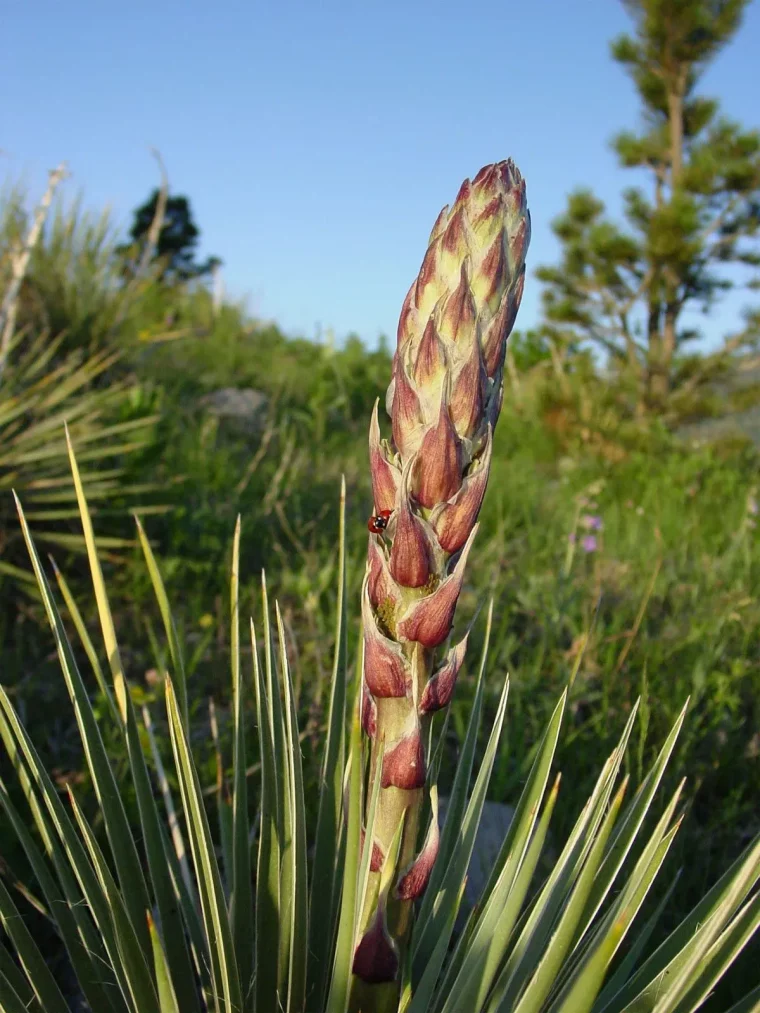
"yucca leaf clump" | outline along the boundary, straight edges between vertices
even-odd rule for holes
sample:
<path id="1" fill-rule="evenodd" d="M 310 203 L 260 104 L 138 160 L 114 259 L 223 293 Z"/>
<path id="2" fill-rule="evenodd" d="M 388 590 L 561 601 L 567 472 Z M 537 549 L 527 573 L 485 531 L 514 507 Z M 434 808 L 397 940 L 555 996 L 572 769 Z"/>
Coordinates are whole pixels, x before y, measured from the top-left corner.
<path id="1" fill-rule="evenodd" d="M 73 791 L 62 800 L 6 692 L 0 688 L 0 733 L 17 785 L 0 784 L 4 822 L 25 853 L 35 881 L 21 892 L 0 883 L 0 916 L 7 937 L 0 949 L 0 1011 L 56 1013 L 84 1005 L 95 1013 L 377 1013 L 540 1013 L 686 1013 L 699 1008 L 760 924 L 760 838 L 756 839 L 679 927 L 653 953 L 649 944 L 670 894 L 657 878 L 682 818 L 682 786 L 662 800 L 659 790 L 685 716 L 685 708 L 632 798 L 622 772 L 637 714 L 634 708 L 567 840 L 552 842 L 556 855 L 547 878 L 540 880 L 553 810 L 562 797 L 554 760 L 567 702 L 563 693 L 537 748 L 510 826 L 479 901 L 460 929 L 456 927 L 475 838 L 508 708 L 509 679 L 488 665 L 489 607 L 472 708 L 441 827 L 436 773 L 446 740 L 446 713 L 465 654 L 466 637 L 447 649 L 466 556 L 485 489 L 493 428 L 501 403 L 504 344 L 520 298 L 529 230 L 524 183 L 510 162 L 484 168 L 438 220 L 422 270 L 403 309 L 389 405 L 394 442 L 382 443 L 376 415 L 369 437 L 375 505 L 361 606 L 363 630 L 356 667 L 349 664 L 344 544 L 345 492 L 342 497 L 335 659 L 323 740 L 317 827 L 309 827 L 295 699 L 283 621 L 262 580 L 261 611 L 250 627 L 252 665 L 243 665 L 242 641 L 250 632 L 238 604 L 240 525 L 234 535 L 231 580 L 231 785 L 218 790 L 215 811 L 210 810 L 193 753 L 188 679 L 160 571 L 142 527 L 138 533 L 164 622 L 167 649 L 165 716 L 136 711 L 120 652 L 80 473 L 70 445 L 70 461 L 103 638 L 93 645 L 60 574 L 61 589 L 108 705 L 98 720 L 21 505 L 21 525 L 55 642 L 99 807 L 96 822 Z M 79 987 L 78 997 L 67 997 L 25 919 L 29 897 L 55 928 Z M 129 818 L 101 730 L 107 721 L 123 736 L 137 808 L 137 826 Z M 487 683 L 501 691 L 492 727 L 483 729 Z M 659 889 L 655 912 L 642 926 L 633 923 L 650 892 Z M 760 986 L 731 1012 L 748 1013 L 760 1004 Z M 255 779 L 246 776 L 254 739 L 260 761 Z M 157 729 L 166 724 L 170 767 Z M 253 707 L 255 732 L 245 717 Z"/>

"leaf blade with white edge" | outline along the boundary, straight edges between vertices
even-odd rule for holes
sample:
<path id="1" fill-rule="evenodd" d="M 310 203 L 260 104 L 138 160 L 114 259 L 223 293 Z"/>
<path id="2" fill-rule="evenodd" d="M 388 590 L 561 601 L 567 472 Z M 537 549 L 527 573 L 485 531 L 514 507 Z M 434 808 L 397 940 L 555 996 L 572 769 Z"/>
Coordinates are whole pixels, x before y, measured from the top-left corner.
<path id="1" fill-rule="evenodd" d="M 187 689 L 187 679 L 180 644 L 166 590 L 160 570 L 149 541 L 140 520 L 135 518 L 139 539 L 163 622 L 173 668 L 172 675 L 177 690 L 182 716 L 187 725 L 189 721 Z"/>
<path id="2" fill-rule="evenodd" d="M 33 989 L 39 1004 L 46 1010 L 65 1009 L 66 1005 L 64 998 L 46 962 L 26 924 L 1 879 L 0 880 L 0 922 L 13 946 L 28 980 Z"/>
<path id="3" fill-rule="evenodd" d="M 530 840 L 523 860 L 519 866 L 514 877 L 509 876 L 509 870 L 505 868 L 504 896 L 498 896 L 502 890 L 502 876 L 498 879 L 495 889 L 484 906 L 482 918 L 478 920 L 477 933 L 482 932 L 489 941 L 480 961 L 473 960 L 471 954 L 479 943 L 475 930 L 462 936 L 463 945 L 456 950 L 441 988 L 441 993 L 448 994 L 461 970 L 464 961 L 469 960 L 465 978 L 476 976 L 479 983 L 479 1009 L 488 992 L 506 951 L 528 891 L 544 845 L 550 821 L 558 795 L 560 779 L 558 775 L 546 801 L 540 820 Z"/>
<path id="4" fill-rule="evenodd" d="M 317 1008 L 322 1007 L 329 970 L 329 959 L 336 934 L 339 905 L 339 885 L 337 881 L 337 860 L 342 808 L 342 787 L 345 762 L 347 650 L 346 567 L 345 532 L 346 486 L 344 475 L 341 482 L 338 547 L 338 578 L 336 612 L 335 646 L 327 727 L 327 735 L 320 774 L 320 792 L 309 908 L 313 912 L 320 911 L 320 918 L 311 918 L 307 975 L 307 1000 Z"/>
<path id="5" fill-rule="evenodd" d="M 635 864 L 631 873 L 590 939 L 582 955 L 565 981 L 558 982 L 558 996 L 551 1010 L 559 1008 L 569 995 L 574 995 L 574 1002 L 587 1001 L 590 994 L 589 977 L 596 982 L 594 994 L 600 989 L 606 969 L 624 938 L 634 918 L 663 862 L 684 817 L 678 818 L 675 824 L 670 826 L 685 783 L 683 779 L 671 797 Z M 578 992 L 577 981 L 584 976 L 587 983 L 584 991 Z M 592 1008 L 593 995 L 587 1005 L 580 1008 Z M 606 954 L 604 961 L 600 961 L 600 953 Z M 594 972 L 587 971 L 590 965 L 594 966 Z"/>
<path id="6" fill-rule="evenodd" d="M 33 819 L 58 876 L 60 887 L 51 874 L 48 864 L 43 857 L 26 824 L 12 803 L 4 783 L 0 779 L 0 801 L 51 911 L 55 911 L 57 927 L 86 1000 L 93 1009 L 109 1009 L 121 1012 L 127 1010 L 122 995 L 112 987 L 107 990 L 102 983 L 100 971 L 105 963 L 105 953 L 90 916 L 86 912 L 86 903 L 59 843 L 48 829 L 34 795 L 27 794 L 32 809 Z M 0 732 L 7 745 L 9 731 L 0 709 Z"/>
<path id="7" fill-rule="evenodd" d="M 17 507 L 24 537 L 53 634 L 61 667 L 75 714 L 85 755 L 102 813 L 108 839 L 115 865 L 125 889 L 125 896 L 128 911 L 146 959 L 150 956 L 150 941 L 143 913 L 149 905 L 148 892 L 136 846 L 123 804 L 121 792 L 112 769 L 88 695 L 80 674 L 59 613 L 30 532 L 20 502 L 16 499 Z M 85 519 L 89 522 L 86 504 L 83 499 L 80 505 L 89 550 L 92 538 L 91 524 L 88 529 Z M 105 592 L 100 574 L 98 607 Z M 99 574 L 99 563 L 90 559 L 91 569 L 96 566 Z M 126 701 L 120 710 L 126 720 Z"/>
<path id="8" fill-rule="evenodd" d="M 602 905 L 632 846 L 659 786 L 683 725 L 689 701 L 687 700 L 672 727 L 653 765 L 630 804 L 625 810 L 608 846 L 608 850 L 591 893 L 578 939 L 582 938 Z"/>
<path id="9" fill-rule="evenodd" d="M 538 1013 L 544 1001 L 550 993 L 563 960 L 571 947 L 574 931 L 582 915 L 584 907 L 603 856 L 604 849 L 621 807 L 627 782 L 623 781 L 599 830 L 573 890 L 566 903 L 558 922 L 552 933 L 551 939 L 514 1013 Z"/>
<path id="10" fill-rule="evenodd" d="M 107 953 L 122 992 L 128 991 L 106 901 L 89 859 L 68 814 L 33 745 L 12 706 L 5 690 L 0 685 L 0 730 L 6 749 L 30 808 L 37 829 L 54 861 L 59 879 L 66 887 L 67 900 L 75 904 L 84 902 L 89 908 L 98 930 L 95 934 L 93 953 L 98 953 L 101 942 Z M 93 937 L 88 930 L 86 918 L 77 917 L 77 927 L 88 944 Z M 70 880 L 72 872 L 76 880 L 76 888 Z M 56 839 L 60 841 L 61 849 L 56 848 Z"/>
<path id="11" fill-rule="evenodd" d="M 97 551 L 94 532 L 80 473 L 69 432 L 65 429 L 69 459 L 102 633 L 114 685 L 118 709 L 122 719 L 132 777 L 134 782 L 150 877 L 153 885 L 158 909 L 167 942 L 167 958 L 172 968 L 183 1009 L 197 1010 L 197 998 L 193 987 L 190 960 L 174 890 L 165 869 L 165 855 L 159 815 L 138 730 L 137 721 L 122 663 L 112 615 Z M 108 810 L 103 808 L 108 837 L 132 926 L 139 940 L 146 963 L 152 964 L 153 949 L 144 912 L 150 908 L 147 888 L 138 854 L 119 796 L 119 805 L 115 807 L 108 824 Z M 160 608 L 168 610 L 168 602 L 159 577 L 157 592 Z M 147 558 L 150 570 L 151 556 L 149 551 Z"/>
<path id="12" fill-rule="evenodd" d="M 305 1004 L 309 912 L 308 907 L 308 881 L 306 825 L 302 762 L 295 704 L 286 647 L 284 626 L 278 603 L 276 604 L 276 616 L 280 654 L 280 666 L 284 695 L 285 729 L 287 744 L 288 771 L 291 802 L 291 839 L 293 843 L 291 852 L 293 892 L 290 923 L 291 931 L 287 1010 L 291 1013 L 300 1013 Z"/>
<path id="13" fill-rule="evenodd" d="M 155 974 L 156 978 L 160 1013 L 182 1013 L 174 988 L 163 945 L 153 918 L 148 911 L 147 918 L 153 949 Z"/>
<path id="14" fill-rule="evenodd" d="M 232 874 L 230 912 L 233 940 L 246 1009 L 252 1005 L 254 970 L 254 941 L 253 896 L 251 880 L 251 848 L 249 838 L 248 797 L 246 767 L 246 742 L 243 703 L 243 680 L 240 661 L 239 598 L 239 572 L 241 519 L 238 515 L 234 534 L 230 583 L 231 637 L 231 668 L 233 723 L 233 787 L 232 810 Z"/>
<path id="15" fill-rule="evenodd" d="M 467 801 L 467 797 L 480 727 L 484 692 L 484 676 L 493 615 L 493 600 L 490 601 L 487 615 L 485 637 L 468 725 L 449 799 L 446 818 L 441 833 L 438 853 L 414 925 L 411 944 L 412 960 L 412 979 L 415 984 L 424 972 L 435 945 L 435 940 L 426 934 L 433 911 L 434 901 L 438 895 L 448 862 L 455 847 Z M 425 938 L 424 950 L 420 947 Z"/>
<path id="16" fill-rule="evenodd" d="M 278 1009 L 278 959 L 281 916 L 279 898 L 279 858 L 274 745 L 264 676 L 259 661 L 254 622 L 252 618 L 250 622 L 254 675 L 255 701 L 259 734 L 259 750 L 261 758 L 261 792 L 259 845 L 257 863 L 255 920 L 255 935 L 256 1009 L 261 1013 L 266 1009 Z"/>
<path id="17" fill-rule="evenodd" d="M 639 933 L 615 972 L 605 984 L 596 1001 L 603 1005 L 617 992 L 631 976 L 638 960 L 645 949 L 647 944 L 666 909 L 679 878 L 680 872 L 671 881 L 653 913 L 643 928 Z"/>
<path id="18" fill-rule="evenodd" d="M 594 1013 L 617 1013 L 624 1009 L 653 1009 L 651 1005 L 631 1005 L 657 993 L 658 983 L 673 973 L 674 969 L 683 962 L 685 954 L 705 925 L 722 909 L 724 921 L 731 917 L 753 888 L 760 878 L 760 835 L 745 850 L 668 937 L 642 965 L 630 980 L 604 1007 L 595 1007 Z"/>
<path id="19" fill-rule="evenodd" d="M 399 1013 L 428 1013 L 432 1007 L 440 972 L 446 958 L 447 953 L 456 918 L 464 893 L 466 882 L 462 882 L 460 889 L 460 893 L 455 904 L 450 905 L 447 922 L 439 936 L 432 954 L 420 980 L 416 987 L 408 1005 L 401 1007 Z"/>
<path id="20" fill-rule="evenodd" d="M 292 867 L 290 854 L 293 844 L 291 836 L 291 809 L 290 786 L 285 741 L 285 730 L 280 687 L 274 647 L 267 586 L 265 573 L 262 572 L 261 586 L 262 606 L 262 629 L 264 644 L 267 697 L 274 749 L 274 759 L 275 811 L 277 815 L 277 839 L 279 843 L 279 863 L 277 873 L 279 877 L 279 905 L 280 927 L 288 924 L 293 896 Z M 279 938 L 279 951 L 277 969 L 277 990 L 282 1004 L 287 988 L 287 980 L 290 957 L 290 933 L 281 930 Z"/>
<path id="21" fill-rule="evenodd" d="M 589 949 L 584 959 L 550 1008 L 549 1013 L 589 1013 L 600 990 L 607 970 L 648 892 L 655 877 L 664 862 L 680 824 L 676 823 L 657 843 L 649 862 L 635 881 L 632 889 L 627 890 L 625 900 L 619 899 L 605 918 L 596 934 L 597 944 Z"/>
<path id="22" fill-rule="evenodd" d="M 729 925 L 740 903 L 737 899 L 745 892 L 746 880 L 752 874 L 750 870 L 744 869 L 744 876 L 739 876 L 726 896 L 679 954 L 679 958 L 669 965 L 670 974 L 665 994 L 658 990 L 656 1009 L 657 1013 L 672 1013 L 676 1006 L 681 995 L 689 989 L 698 973 L 700 968 L 725 927 Z"/>
<path id="23" fill-rule="evenodd" d="M 539 745 L 527 779 L 502 845 L 482 895 L 483 900 L 489 898 L 494 888 L 501 869 L 512 851 L 523 852 L 536 821 L 538 811 L 543 800 L 553 760 L 555 755 L 567 702 L 568 692 L 563 691 L 553 711 Z"/>
<path id="24" fill-rule="evenodd" d="M 152 965 L 146 962 L 136 934 L 130 920 L 123 897 L 111 873 L 93 832 L 80 807 L 70 786 L 68 792 L 70 802 L 109 908 L 128 986 L 136 1009 L 146 1013 L 160 1013 L 157 993 L 152 972 Z"/>
<path id="25" fill-rule="evenodd" d="M 461 885 L 466 877 L 484 804 L 506 711 L 509 688 L 509 678 L 504 684 L 489 738 L 468 805 L 461 823 L 460 831 L 444 874 L 434 908 L 421 937 L 419 947 L 413 959 L 422 961 L 423 955 L 426 963 L 448 921 L 449 905 L 456 905 Z"/>
<path id="26" fill-rule="evenodd" d="M 22 1000 L 4 973 L 0 970 L 0 1008 L 5 1013 L 29 1013 L 29 1008 Z"/>
<path id="27" fill-rule="evenodd" d="M 220 875 L 196 770 L 192 758 L 177 700 L 171 681 L 166 680 L 166 698 L 170 733 L 189 836 L 212 964 L 215 1007 L 224 1013 L 236 1013 L 242 1009 L 242 998 L 229 921 Z"/>
<path id="28" fill-rule="evenodd" d="M 5 945 L 0 944 L 0 974 L 22 1002 L 25 1013 L 46 1013 L 40 1005 L 28 980 L 19 968 Z"/>
<path id="29" fill-rule="evenodd" d="M 149 873 L 154 890 L 159 914 L 167 941 L 167 959 L 173 971 L 183 1009 L 191 1013 L 199 1008 L 192 978 L 192 971 L 181 917 L 177 908 L 175 891 L 166 873 L 161 825 L 130 696 L 124 699 L 124 724 L 109 691 L 105 688 L 116 722 L 125 735 L 132 777 L 134 783 Z M 105 822 L 116 866 L 127 885 L 125 890 L 127 909 L 147 964 L 152 964 L 152 951 L 144 915 L 137 910 L 134 897 L 139 894 L 140 882 L 132 879 L 130 858 L 138 855 L 133 838 L 122 817 L 121 799 L 112 811 L 104 808 L 104 818 L 115 820 L 115 829 Z M 126 685 L 114 632 L 112 619 L 97 557 L 92 547 L 93 535 L 87 505 L 71 447 L 70 457 L 93 583 L 100 593 L 96 595 L 101 627 L 107 648 L 110 643 L 109 662 L 116 685 Z M 93 764 L 97 763 L 103 772 L 106 789 L 115 781 L 92 728 L 97 729 L 83 683 L 74 663 L 67 668 L 62 656 L 61 662 L 75 709 L 83 736 L 86 727 L 91 729 L 84 746 L 87 753 L 93 752 Z M 74 602 L 69 596 L 69 608 L 92 664 L 99 670 L 97 658 Z M 59 585 L 66 590 L 62 575 L 57 574 Z M 64 654 L 70 653 L 70 647 L 63 643 Z M 114 836 L 121 850 L 114 850 Z M 101 671 L 99 681 L 105 684 Z M 49 609 L 51 623 L 55 620 Z"/>
<path id="30" fill-rule="evenodd" d="M 106 700 L 111 715 L 118 728 L 120 717 L 109 686 L 106 682 L 97 654 L 78 607 L 69 587 L 63 575 L 60 571 L 53 557 L 49 555 L 50 560 L 58 585 L 83 647 L 88 657 L 100 691 Z"/>
<path id="31" fill-rule="evenodd" d="M 371 792 L 368 805 L 366 809 L 366 823 L 364 835 L 364 845 L 362 849 L 358 872 L 356 899 L 354 914 L 354 936 L 353 943 L 354 951 L 358 944 L 360 934 L 366 926 L 362 924 L 363 915 L 367 910 L 368 892 L 370 881 L 370 871 L 372 852 L 372 847 L 367 843 L 374 840 L 377 810 L 380 794 L 382 765 L 384 754 L 384 742 L 380 742 L 377 747 L 374 782 L 371 786 Z M 388 858 L 387 854 L 383 869 L 387 868 Z"/>
<path id="32" fill-rule="evenodd" d="M 760 925 L 760 893 L 756 893 L 734 917 L 729 925 L 715 942 L 703 959 L 701 967 L 691 981 L 688 988 L 676 1003 L 665 1004 L 665 1013 L 671 1010 L 677 1013 L 686 1013 L 701 1006 L 727 970 L 746 946 Z"/>
<path id="33" fill-rule="evenodd" d="M 484 963 L 477 972 L 483 981 L 490 981 L 505 952 L 529 884 L 525 883 L 516 897 L 510 897 L 512 886 L 522 874 L 522 862 L 527 849 L 534 846 L 530 840 L 539 807 L 543 799 L 558 741 L 568 693 L 563 692 L 555 708 L 537 751 L 527 780 L 487 885 L 478 901 L 479 914 L 473 913 L 468 929 L 461 936 L 448 967 L 442 987 L 443 992 L 448 993 L 460 971 L 466 953 L 478 944 L 479 936 L 489 953 L 483 955 Z M 548 820 L 556 800 L 557 784 L 546 808 L 542 821 Z"/>
<path id="34" fill-rule="evenodd" d="M 349 782 L 348 793 L 346 842 L 343 866 L 343 887 L 337 940 L 326 1009 L 326 1013 L 345 1013 L 349 997 L 354 950 L 356 911 L 359 886 L 357 873 L 352 870 L 359 870 L 361 859 L 362 790 L 363 771 L 362 752 L 362 735 L 359 707 L 363 666 L 361 661 L 358 667 L 357 690 L 354 703 L 347 771 Z"/>
<path id="35" fill-rule="evenodd" d="M 593 842 L 602 815 L 610 796 L 614 776 L 619 768 L 619 758 L 615 750 L 604 764 L 591 795 L 584 806 L 547 880 L 522 919 L 522 928 L 500 973 L 496 986 L 502 996 L 501 1009 L 510 1009 L 518 1000 L 539 959 L 558 913 L 576 881 L 588 850 Z M 496 1009 L 492 1001 L 488 1009 Z"/>

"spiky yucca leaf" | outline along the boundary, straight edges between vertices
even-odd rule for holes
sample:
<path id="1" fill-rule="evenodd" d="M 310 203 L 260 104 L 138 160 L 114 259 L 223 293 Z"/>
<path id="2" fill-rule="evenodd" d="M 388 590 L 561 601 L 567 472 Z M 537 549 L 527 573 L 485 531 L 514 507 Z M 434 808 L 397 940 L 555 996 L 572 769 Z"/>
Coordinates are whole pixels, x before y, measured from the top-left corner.
<path id="1" fill-rule="evenodd" d="M 20 582 L 26 588 L 34 579 L 24 565 L 26 554 L 18 534 L 18 526 L 12 506 L 11 489 L 23 496 L 29 522 L 34 523 L 38 542 L 68 550 L 81 551 L 85 543 L 70 527 L 78 516 L 75 491 L 71 479 L 64 428 L 64 421 L 80 449 L 79 461 L 89 467 L 84 474 L 90 499 L 103 512 L 114 495 L 137 495 L 150 491 L 152 487 L 124 481 L 124 456 L 144 446 L 150 438 L 156 417 L 143 415 L 124 421 L 117 421 L 119 412 L 129 397 L 129 386 L 125 379 L 104 383 L 118 358 L 118 352 L 101 353 L 88 357 L 73 352 L 53 362 L 62 342 L 43 333 L 16 339 L 0 383 L 0 575 Z M 98 544 L 102 550 L 123 548 L 129 541 L 116 537 L 101 537 Z"/>
<path id="2" fill-rule="evenodd" d="M 225 849 L 214 831 L 192 753 L 182 663 L 158 566 L 144 538 L 147 561 L 164 618 L 173 670 L 167 674 L 167 716 L 179 795 L 174 798 L 159 755 L 152 722 L 148 740 L 140 740 L 115 637 L 82 483 L 73 456 L 71 460 L 104 637 L 100 651 L 89 643 L 90 660 L 105 650 L 116 703 L 100 720 L 117 724 L 125 738 L 140 808 L 140 827 L 127 824 L 92 709 L 55 601 L 22 511 L 22 526 L 55 639 L 96 789 L 101 800 L 102 833 L 76 799 L 64 806 L 5 692 L 0 690 L 0 735 L 29 809 L 23 817 L 0 782 L 0 805 L 32 868 L 47 917 L 53 919 L 84 998 L 93 1011 L 120 1013 L 344 1012 L 355 994 L 351 970 L 358 944 L 384 946 L 381 921 L 375 938 L 371 920 L 393 885 L 401 823 L 377 883 L 369 877 L 371 850 L 360 842 L 372 839 L 383 759 L 370 772 L 363 756 L 356 690 L 350 731 L 346 727 L 345 571 L 341 555 L 335 672 L 323 777 L 322 844 L 307 870 L 306 812 L 294 700 L 282 623 L 276 607 L 274 629 L 264 584 L 263 663 L 254 634 L 254 672 L 244 672 L 239 649 L 232 652 L 233 754 L 231 847 Z M 543 887 L 530 894 L 559 792 L 550 775 L 565 705 L 564 695 L 536 752 L 516 813 L 482 898 L 458 937 L 454 930 L 468 864 L 507 705 L 506 688 L 471 790 L 469 781 L 489 670 L 485 648 L 471 717 L 435 870 L 418 911 L 398 995 L 371 991 L 367 1013 L 380 1008 L 411 1013 L 513 1013 L 657 1013 L 697 1009 L 760 924 L 760 839 L 754 842 L 685 922 L 644 962 L 637 943 L 611 976 L 607 973 L 667 854 L 678 825 L 678 792 L 653 823 L 651 808 L 684 718 L 683 712 L 639 790 L 626 806 L 620 772 L 636 715 L 632 715 Z M 0 911 L 11 953 L 0 951 L 0 1008 L 59 1012 L 62 990 L 32 932 L 26 930 L 27 904 L 0 883 Z M 257 816 L 247 804 L 245 703 L 254 696 L 256 705 L 262 780 Z M 238 633 L 238 550 L 234 550 L 231 589 L 233 643 Z M 318 937 L 324 967 L 309 965 L 309 941 Z M 739 1009 L 753 1009 L 751 995 Z"/>

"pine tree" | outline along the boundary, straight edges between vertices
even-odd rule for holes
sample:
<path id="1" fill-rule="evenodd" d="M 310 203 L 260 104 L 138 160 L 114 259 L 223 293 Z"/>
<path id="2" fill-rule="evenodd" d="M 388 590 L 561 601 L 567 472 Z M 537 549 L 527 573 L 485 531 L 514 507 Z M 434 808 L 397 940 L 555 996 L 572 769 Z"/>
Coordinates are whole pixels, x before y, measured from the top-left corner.
<path id="1" fill-rule="evenodd" d="M 623 194 L 626 225 L 621 228 L 607 216 L 604 204 L 587 188 L 570 194 L 566 210 L 551 226 L 563 246 L 560 265 L 539 268 L 537 275 L 546 285 L 543 295 L 547 327 L 555 341 L 565 344 L 591 339 L 606 352 L 609 365 L 636 381 L 639 411 L 663 410 L 672 394 L 695 386 L 731 355 L 759 338 L 759 314 L 748 312 L 743 330 L 727 338 L 721 350 L 703 359 L 696 370 L 683 353 L 688 342 L 702 335 L 683 325 L 684 310 L 698 308 L 707 313 L 725 291 L 745 280 L 738 271 L 725 272 L 728 265 L 760 266 L 760 132 L 746 130 L 721 115 L 718 101 L 697 93 L 699 81 L 709 64 L 738 31 L 748 0 L 622 0 L 635 29 L 612 42 L 612 56 L 630 75 L 642 104 L 642 129 L 620 133 L 612 143 L 622 167 L 648 171 L 649 186 L 628 188 Z"/>
<path id="2" fill-rule="evenodd" d="M 200 237 L 200 231 L 196 225 L 189 199 L 183 195 L 170 196 L 166 195 L 162 209 L 160 226 L 152 258 L 161 264 L 160 276 L 162 280 L 173 283 L 182 282 L 207 275 L 223 262 L 218 257 L 211 257 L 199 264 L 195 258 Z M 121 253 L 136 262 L 142 254 L 144 244 L 147 240 L 154 222 L 162 192 L 156 188 L 146 202 L 134 211 L 132 227 L 130 231 L 130 242 L 119 248 Z"/>

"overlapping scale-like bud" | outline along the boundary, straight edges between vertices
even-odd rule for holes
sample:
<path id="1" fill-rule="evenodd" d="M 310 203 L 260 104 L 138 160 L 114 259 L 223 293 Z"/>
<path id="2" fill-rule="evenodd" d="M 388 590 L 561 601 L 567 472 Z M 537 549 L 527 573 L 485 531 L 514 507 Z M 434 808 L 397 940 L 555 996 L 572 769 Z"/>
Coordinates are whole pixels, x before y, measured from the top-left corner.
<path id="1" fill-rule="evenodd" d="M 367 573 L 362 593 L 364 644 L 363 728 L 372 741 L 383 741 L 382 789 L 378 810 L 373 848 L 385 855 L 401 818 L 407 819 L 395 899 L 411 901 L 424 889 L 437 851 L 437 814 L 420 853 L 415 858 L 417 819 L 426 773 L 424 725 L 429 714 L 449 704 L 464 657 L 466 637 L 436 665 L 435 652 L 449 637 L 489 475 L 494 430 L 502 404 L 505 349 L 523 293 L 530 224 L 524 181 L 511 159 L 487 166 L 462 185 L 453 205 L 439 213 L 420 271 L 403 302 L 386 406 L 391 422 L 392 440 L 382 439 L 376 404 L 370 427 L 370 461 L 376 522 L 371 521 Z M 367 982 L 387 976 L 389 964 L 384 910 L 382 929 L 374 916 L 354 971 Z M 372 955 L 377 953 L 384 966 L 373 970 Z M 392 921 L 392 903 L 386 916 Z"/>

